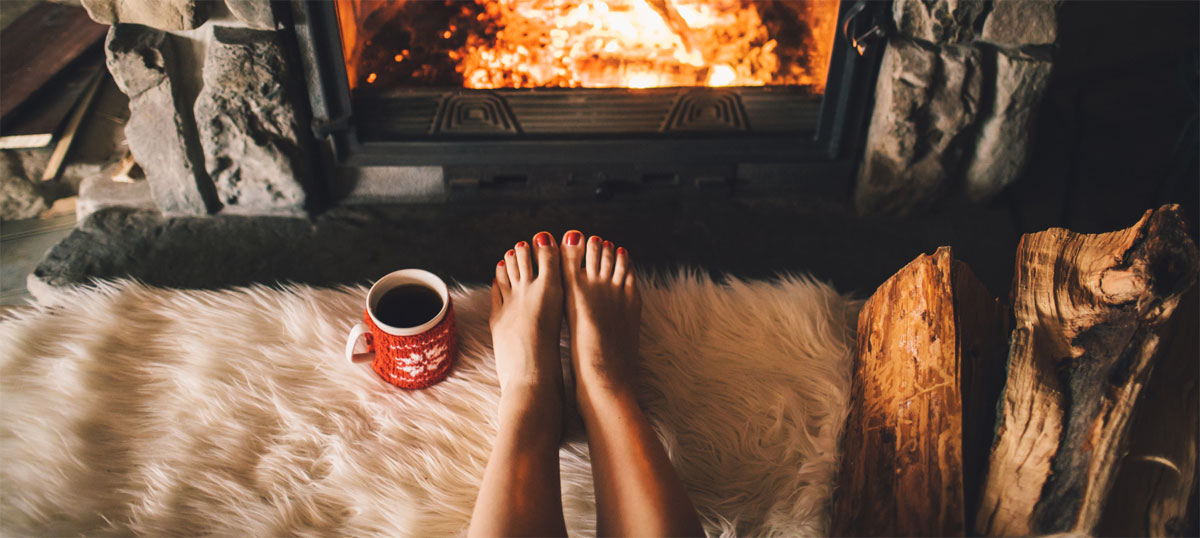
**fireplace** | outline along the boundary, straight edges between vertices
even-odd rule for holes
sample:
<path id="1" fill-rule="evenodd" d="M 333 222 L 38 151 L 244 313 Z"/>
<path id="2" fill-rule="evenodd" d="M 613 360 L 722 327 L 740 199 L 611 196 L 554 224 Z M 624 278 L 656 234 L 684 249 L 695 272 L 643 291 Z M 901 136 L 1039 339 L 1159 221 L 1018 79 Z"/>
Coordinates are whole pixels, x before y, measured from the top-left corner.
<path id="1" fill-rule="evenodd" d="M 688 188 L 726 192 L 818 174 L 834 185 L 851 177 L 864 134 L 881 46 L 857 49 L 844 38 L 862 35 L 876 6 L 837 1 L 675 0 L 527 0 L 410 2 L 370 0 L 294 1 L 293 16 L 317 134 L 339 198 L 437 198 L 482 192 L 557 198 Z"/>

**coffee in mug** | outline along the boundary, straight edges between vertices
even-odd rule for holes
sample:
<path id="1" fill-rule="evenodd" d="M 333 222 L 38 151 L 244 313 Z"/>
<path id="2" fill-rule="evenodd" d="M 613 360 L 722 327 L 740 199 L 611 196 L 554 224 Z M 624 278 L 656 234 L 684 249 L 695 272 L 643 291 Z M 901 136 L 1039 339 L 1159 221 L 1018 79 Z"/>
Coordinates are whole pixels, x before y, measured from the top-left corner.
<path id="1" fill-rule="evenodd" d="M 457 346 L 454 313 L 446 284 L 434 274 L 420 269 L 404 269 L 389 274 L 378 280 L 368 292 L 362 321 L 352 328 L 347 340 L 346 355 L 351 362 L 370 359 L 372 369 L 386 381 L 400 388 L 423 388 L 441 381 L 448 373 L 457 355 Z M 367 353 L 355 353 L 360 339 L 365 341 Z"/>

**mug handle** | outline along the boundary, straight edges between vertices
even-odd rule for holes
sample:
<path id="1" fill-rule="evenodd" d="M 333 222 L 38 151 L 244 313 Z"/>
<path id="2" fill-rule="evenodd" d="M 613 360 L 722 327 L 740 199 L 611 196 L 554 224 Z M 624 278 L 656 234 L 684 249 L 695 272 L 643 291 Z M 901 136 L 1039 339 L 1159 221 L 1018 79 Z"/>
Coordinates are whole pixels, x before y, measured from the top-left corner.
<path id="1" fill-rule="evenodd" d="M 351 329 L 348 336 L 345 354 L 348 362 L 354 363 L 370 359 L 373 354 L 370 330 L 364 323 L 358 322 Z M 358 354 L 354 353 L 355 348 L 359 338 L 366 336 L 366 342 L 367 352 Z"/>

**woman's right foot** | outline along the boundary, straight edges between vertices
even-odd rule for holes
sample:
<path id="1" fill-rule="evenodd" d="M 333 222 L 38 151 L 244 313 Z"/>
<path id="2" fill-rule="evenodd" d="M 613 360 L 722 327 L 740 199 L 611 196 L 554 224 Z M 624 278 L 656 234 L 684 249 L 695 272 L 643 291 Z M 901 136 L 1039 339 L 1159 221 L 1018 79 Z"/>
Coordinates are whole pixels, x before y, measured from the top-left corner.
<path id="1" fill-rule="evenodd" d="M 571 356 L 576 379 L 576 392 L 582 394 L 590 389 L 627 391 L 631 386 L 637 351 L 641 302 L 630 257 L 627 250 L 593 235 L 585 243 L 583 233 L 573 230 L 564 235 L 561 244 L 562 275 L 566 305 L 566 314 L 571 344 Z"/>

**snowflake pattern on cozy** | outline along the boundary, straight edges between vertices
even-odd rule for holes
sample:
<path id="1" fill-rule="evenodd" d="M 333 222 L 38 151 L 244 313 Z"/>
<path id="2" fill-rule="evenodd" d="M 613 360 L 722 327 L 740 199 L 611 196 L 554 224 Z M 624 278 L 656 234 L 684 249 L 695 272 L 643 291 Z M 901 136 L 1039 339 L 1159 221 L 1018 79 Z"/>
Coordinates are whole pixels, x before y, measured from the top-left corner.
<path id="1" fill-rule="evenodd" d="M 449 372 L 458 353 L 453 305 L 448 303 L 446 314 L 440 322 L 430 329 L 420 334 L 407 336 L 392 335 L 383 331 L 374 324 L 368 312 L 364 310 L 364 321 L 371 329 L 366 336 L 368 350 L 376 352 L 371 368 L 385 380 L 400 388 L 415 389 L 428 387 L 444 379 Z"/>

